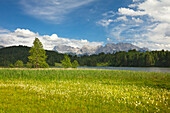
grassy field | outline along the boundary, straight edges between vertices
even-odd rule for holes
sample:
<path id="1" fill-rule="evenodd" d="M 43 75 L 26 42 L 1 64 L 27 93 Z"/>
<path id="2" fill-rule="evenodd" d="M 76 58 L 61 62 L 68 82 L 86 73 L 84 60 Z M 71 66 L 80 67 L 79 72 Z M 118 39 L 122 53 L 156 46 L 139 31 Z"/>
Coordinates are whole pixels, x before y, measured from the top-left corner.
<path id="1" fill-rule="evenodd" d="M 24 112 L 22 113 L 29 112 L 37 113 L 46 112 L 52 112 L 65 113 L 69 112 L 86 113 L 84 112 L 93 113 L 102 113 L 125 112 L 133 113 L 140 112 L 161 112 L 161 113 L 170 111 L 169 101 L 170 93 L 170 73 L 141 72 L 128 71 L 110 70 L 84 70 L 70 69 L 66 70 L 62 69 L 52 69 L 46 70 L 42 69 L 38 70 L 24 69 L 0 69 L 0 112 Z"/>

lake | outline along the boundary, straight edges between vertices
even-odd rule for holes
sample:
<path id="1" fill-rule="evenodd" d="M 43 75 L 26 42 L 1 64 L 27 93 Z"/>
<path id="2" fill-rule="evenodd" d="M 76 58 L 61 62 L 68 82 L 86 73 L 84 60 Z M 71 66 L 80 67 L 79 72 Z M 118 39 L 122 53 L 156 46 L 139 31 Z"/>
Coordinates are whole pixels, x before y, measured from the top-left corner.
<path id="1" fill-rule="evenodd" d="M 154 72 L 159 72 L 170 73 L 170 68 L 155 67 L 78 67 L 78 69 L 104 69 L 119 70 L 124 70 L 139 71 Z"/>

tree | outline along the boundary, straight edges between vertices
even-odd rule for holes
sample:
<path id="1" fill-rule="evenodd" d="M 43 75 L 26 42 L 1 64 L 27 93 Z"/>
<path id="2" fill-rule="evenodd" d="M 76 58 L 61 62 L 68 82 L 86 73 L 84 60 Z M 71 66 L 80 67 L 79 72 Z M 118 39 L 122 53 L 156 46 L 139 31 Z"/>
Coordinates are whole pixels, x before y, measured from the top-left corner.
<path id="1" fill-rule="evenodd" d="M 42 44 L 38 38 L 35 38 L 35 41 L 33 42 L 34 46 L 30 49 L 29 54 L 30 52 L 30 56 L 28 57 L 29 61 L 32 65 L 32 66 L 38 68 L 36 67 L 47 68 L 50 66 L 46 63 L 46 58 L 47 58 L 45 50 L 43 49 L 43 45 Z"/>
<path id="2" fill-rule="evenodd" d="M 19 60 L 15 63 L 15 67 L 19 67 L 19 68 L 23 67 L 23 62 L 20 60 Z"/>
<path id="3" fill-rule="evenodd" d="M 146 66 L 153 66 L 154 65 L 154 61 L 152 55 L 151 56 L 148 52 L 145 56 L 145 60 Z"/>
<path id="4" fill-rule="evenodd" d="M 123 66 L 127 66 L 127 59 L 126 55 L 124 55 L 123 60 Z"/>
<path id="5" fill-rule="evenodd" d="M 28 68 L 32 68 L 32 64 L 29 62 L 27 62 L 26 67 Z"/>
<path id="6" fill-rule="evenodd" d="M 63 67 L 68 68 L 68 67 L 72 67 L 72 65 L 69 57 L 66 53 L 64 56 L 64 58 L 61 62 L 63 66 Z"/>
<path id="7" fill-rule="evenodd" d="M 77 68 L 79 66 L 79 62 L 78 64 L 77 60 L 74 60 L 73 64 L 72 62 L 72 67 L 75 68 Z"/>
<path id="8" fill-rule="evenodd" d="M 55 67 L 62 67 L 62 64 L 60 63 L 55 63 Z"/>
<path id="9" fill-rule="evenodd" d="M 14 68 L 14 65 L 12 64 L 9 65 L 10 68 Z"/>

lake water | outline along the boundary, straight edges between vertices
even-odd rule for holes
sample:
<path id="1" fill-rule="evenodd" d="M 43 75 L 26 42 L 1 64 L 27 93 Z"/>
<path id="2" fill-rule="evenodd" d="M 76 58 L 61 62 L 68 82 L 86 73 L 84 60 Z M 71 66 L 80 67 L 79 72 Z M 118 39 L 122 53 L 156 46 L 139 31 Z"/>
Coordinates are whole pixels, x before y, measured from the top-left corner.
<path id="1" fill-rule="evenodd" d="M 154 72 L 159 72 L 170 73 L 170 68 L 166 68 L 156 67 L 78 67 L 78 69 L 103 69 L 118 70 L 124 70 L 139 71 Z"/>

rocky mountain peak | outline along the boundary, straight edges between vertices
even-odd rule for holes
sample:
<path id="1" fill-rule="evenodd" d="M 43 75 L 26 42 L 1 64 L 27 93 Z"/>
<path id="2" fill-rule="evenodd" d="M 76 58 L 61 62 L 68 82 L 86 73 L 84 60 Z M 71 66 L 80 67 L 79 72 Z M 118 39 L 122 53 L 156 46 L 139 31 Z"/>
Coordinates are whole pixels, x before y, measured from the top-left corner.
<path id="1" fill-rule="evenodd" d="M 55 46 L 53 50 L 56 51 L 60 52 L 61 53 L 73 53 L 78 55 L 82 55 L 84 54 L 89 55 L 103 53 L 101 52 L 106 53 L 114 53 L 120 51 L 127 51 L 135 49 L 138 51 L 145 52 L 143 51 L 147 51 L 150 49 L 146 48 L 141 48 L 132 44 L 128 43 L 116 43 L 118 44 L 113 43 L 109 43 L 104 46 L 91 47 L 87 45 L 85 45 L 81 48 L 75 48 L 70 46 L 62 45 Z"/>
<path id="2" fill-rule="evenodd" d="M 59 46 L 55 46 L 53 49 L 53 51 L 56 51 L 60 53 L 76 53 L 79 49 L 80 48 L 75 48 L 70 46 L 64 45 L 57 45 Z"/>

